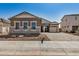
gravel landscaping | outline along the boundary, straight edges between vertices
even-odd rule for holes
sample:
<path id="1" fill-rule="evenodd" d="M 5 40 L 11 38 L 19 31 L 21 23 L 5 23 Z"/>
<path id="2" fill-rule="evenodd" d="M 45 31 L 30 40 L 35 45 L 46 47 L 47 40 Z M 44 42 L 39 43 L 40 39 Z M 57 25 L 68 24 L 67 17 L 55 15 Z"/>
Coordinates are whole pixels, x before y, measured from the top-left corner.
<path id="1" fill-rule="evenodd" d="M 39 41 L 44 40 L 45 41 L 49 41 L 49 38 L 46 36 L 48 35 L 42 34 L 38 35 L 33 35 L 29 36 L 25 35 L 27 36 L 21 35 L 17 36 L 13 35 L 13 36 L 8 35 L 4 35 L 0 36 L 0 41 Z"/>

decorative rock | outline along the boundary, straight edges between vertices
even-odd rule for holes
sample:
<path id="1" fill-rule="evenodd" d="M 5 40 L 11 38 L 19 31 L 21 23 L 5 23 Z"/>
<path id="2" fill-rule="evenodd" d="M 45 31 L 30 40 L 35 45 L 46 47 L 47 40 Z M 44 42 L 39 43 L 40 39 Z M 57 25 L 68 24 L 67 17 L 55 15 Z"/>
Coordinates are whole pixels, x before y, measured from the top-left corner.
<path id="1" fill-rule="evenodd" d="M 12 37 L 16 37 L 16 35 L 12 35 Z"/>
<path id="2" fill-rule="evenodd" d="M 24 37 L 24 35 L 20 35 L 17 37 Z"/>

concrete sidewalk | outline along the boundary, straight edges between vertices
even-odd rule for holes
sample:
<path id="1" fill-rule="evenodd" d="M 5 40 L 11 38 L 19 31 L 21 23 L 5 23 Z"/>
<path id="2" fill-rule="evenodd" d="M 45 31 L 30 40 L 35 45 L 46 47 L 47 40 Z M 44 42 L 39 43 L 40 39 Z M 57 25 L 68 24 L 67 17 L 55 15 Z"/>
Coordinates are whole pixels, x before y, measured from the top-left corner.
<path id="1" fill-rule="evenodd" d="M 64 55 L 68 56 L 69 55 L 79 55 L 79 41 L 44 41 L 44 42 L 42 45 L 40 41 L 0 41 L 0 55 L 62 55 L 60 56 Z"/>

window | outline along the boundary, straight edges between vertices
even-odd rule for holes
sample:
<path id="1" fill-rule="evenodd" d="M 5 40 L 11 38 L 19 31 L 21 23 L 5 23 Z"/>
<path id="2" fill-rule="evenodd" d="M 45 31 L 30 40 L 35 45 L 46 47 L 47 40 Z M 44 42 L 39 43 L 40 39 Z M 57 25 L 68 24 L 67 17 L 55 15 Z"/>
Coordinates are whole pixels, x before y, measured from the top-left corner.
<path id="1" fill-rule="evenodd" d="M 66 28 L 66 26 L 63 27 Z"/>
<path id="2" fill-rule="evenodd" d="M 24 26 L 23 29 L 27 29 L 27 22 L 24 22 Z"/>
<path id="3" fill-rule="evenodd" d="M 65 19 L 66 21 L 67 23 L 67 19 Z"/>
<path id="4" fill-rule="evenodd" d="M 32 22 L 32 29 L 36 29 L 36 22 Z"/>
<path id="5" fill-rule="evenodd" d="M 77 16 L 75 16 L 75 20 L 77 20 Z"/>
<path id="6" fill-rule="evenodd" d="M 15 29 L 19 29 L 19 22 L 16 22 L 16 26 Z"/>
<path id="7" fill-rule="evenodd" d="M 69 26 L 66 27 L 69 28 Z"/>

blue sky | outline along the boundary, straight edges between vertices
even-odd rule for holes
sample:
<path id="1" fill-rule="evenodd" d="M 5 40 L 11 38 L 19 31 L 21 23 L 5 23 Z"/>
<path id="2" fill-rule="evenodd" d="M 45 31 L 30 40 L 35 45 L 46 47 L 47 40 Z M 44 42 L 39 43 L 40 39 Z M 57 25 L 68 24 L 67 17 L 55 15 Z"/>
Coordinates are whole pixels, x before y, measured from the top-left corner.
<path id="1" fill-rule="evenodd" d="M 77 3 L 15 3 L 17 4 L 13 3 L 3 3 L 1 4 L 0 2 L 0 17 L 3 18 L 8 19 L 10 17 L 22 12 L 25 11 L 29 12 L 35 15 L 46 19 L 50 21 L 56 21 L 60 22 L 61 19 L 64 15 L 69 14 L 79 14 L 79 4 Z"/>

